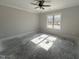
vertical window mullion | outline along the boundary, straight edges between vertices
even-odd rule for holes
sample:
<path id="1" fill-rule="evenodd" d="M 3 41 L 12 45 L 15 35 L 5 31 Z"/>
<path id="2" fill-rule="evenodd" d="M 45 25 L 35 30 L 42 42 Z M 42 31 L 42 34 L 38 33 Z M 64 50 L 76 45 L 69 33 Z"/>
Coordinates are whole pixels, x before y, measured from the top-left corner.
<path id="1" fill-rule="evenodd" d="M 53 22 L 52 26 L 54 29 L 54 17 L 53 15 L 52 24 Z"/>

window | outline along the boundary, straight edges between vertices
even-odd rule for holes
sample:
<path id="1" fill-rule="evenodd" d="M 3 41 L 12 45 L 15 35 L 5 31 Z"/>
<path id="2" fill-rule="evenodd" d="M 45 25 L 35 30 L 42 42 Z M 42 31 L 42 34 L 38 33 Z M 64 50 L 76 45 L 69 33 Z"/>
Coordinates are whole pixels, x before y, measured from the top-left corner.
<path id="1" fill-rule="evenodd" d="M 30 41 L 33 42 L 35 44 L 36 44 L 47 51 L 51 48 L 53 44 L 56 40 L 56 37 L 47 35 L 45 34 L 44 34 L 40 35 L 40 36 L 33 39 Z"/>
<path id="2" fill-rule="evenodd" d="M 59 14 L 60 15 L 48 16 L 47 17 L 47 28 L 54 29 L 61 29 L 61 15 Z"/>
<path id="3" fill-rule="evenodd" d="M 53 28 L 53 25 L 52 27 L 53 23 L 53 16 L 48 16 L 47 21 L 47 28 Z"/>

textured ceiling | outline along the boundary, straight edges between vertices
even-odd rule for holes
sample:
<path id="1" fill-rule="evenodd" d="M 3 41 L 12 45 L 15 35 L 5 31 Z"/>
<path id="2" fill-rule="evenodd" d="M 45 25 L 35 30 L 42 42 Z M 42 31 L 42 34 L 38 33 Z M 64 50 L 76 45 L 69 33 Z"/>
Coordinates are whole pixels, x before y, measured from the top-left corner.
<path id="1" fill-rule="evenodd" d="M 33 0 L 0 0 L 0 5 L 4 5 L 4 6 L 13 7 L 13 8 L 17 8 L 17 9 L 26 10 L 26 11 L 30 11 L 30 12 L 39 13 L 41 11 L 41 12 L 47 12 L 47 11 L 57 10 L 58 9 L 68 8 L 68 7 L 76 6 L 76 5 L 79 5 L 79 0 L 48 0 L 48 1 L 52 1 L 44 4 L 50 4 L 51 5 L 51 7 L 46 7 L 45 10 L 40 10 L 40 9 L 34 9 L 35 6 L 30 4 L 31 2 L 33 2 Z M 47 0 L 46 1 L 47 1 Z"/>

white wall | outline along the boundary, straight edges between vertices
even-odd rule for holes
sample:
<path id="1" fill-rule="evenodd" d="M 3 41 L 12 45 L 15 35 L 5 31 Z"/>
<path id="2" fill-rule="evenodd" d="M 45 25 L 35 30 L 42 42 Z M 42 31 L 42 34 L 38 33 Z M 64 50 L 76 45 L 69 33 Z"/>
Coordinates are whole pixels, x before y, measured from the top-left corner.
<path id="1" fill-rule="evenodd" d="M 0 6 L 0 38 L 3 38 L 12 36 L 24 33 L 32 32 L 33 31 L 37 31 L 38 29 L 38 14 L 31 13 L 29 12 L 16 9 L 8 7 L 2 6 Z"/>
<path id="2" fill-rule="evenodd" d="M 75 6 L 77 7 L 73 7 L 60 10 L 48 12 L 46 13 L 41 13 L 39 17 L 40 17 L 40 23 L 41 31 L 44 32 L 55 34 L 60 36 L 69 37 L 79 37 L 79 6 Z M 47 18 L 46 16 L 49 15 L 58 14 L 56 13 L 61 13 L 62 17 L 61 26 L 62 27 L 60 31 L 55 30 L 51 29 L 48 29 L 46 28 Z"/>

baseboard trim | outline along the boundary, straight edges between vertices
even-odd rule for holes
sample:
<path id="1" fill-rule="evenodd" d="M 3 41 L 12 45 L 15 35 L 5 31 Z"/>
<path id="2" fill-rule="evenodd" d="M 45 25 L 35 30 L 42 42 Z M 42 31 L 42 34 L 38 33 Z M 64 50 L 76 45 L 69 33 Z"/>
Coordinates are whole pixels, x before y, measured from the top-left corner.
<path id="1" fill-rule="evenodd" d="M 74 35 L 70 35 L 65 33 L 60 34 L 48 32 L 43 31 L 45 32 L 41 32 L 41 33 L 45 33 L 58 36 L 61 37 L 68 38 L 72 39 L 79 40 L 79 37 Z"/>

